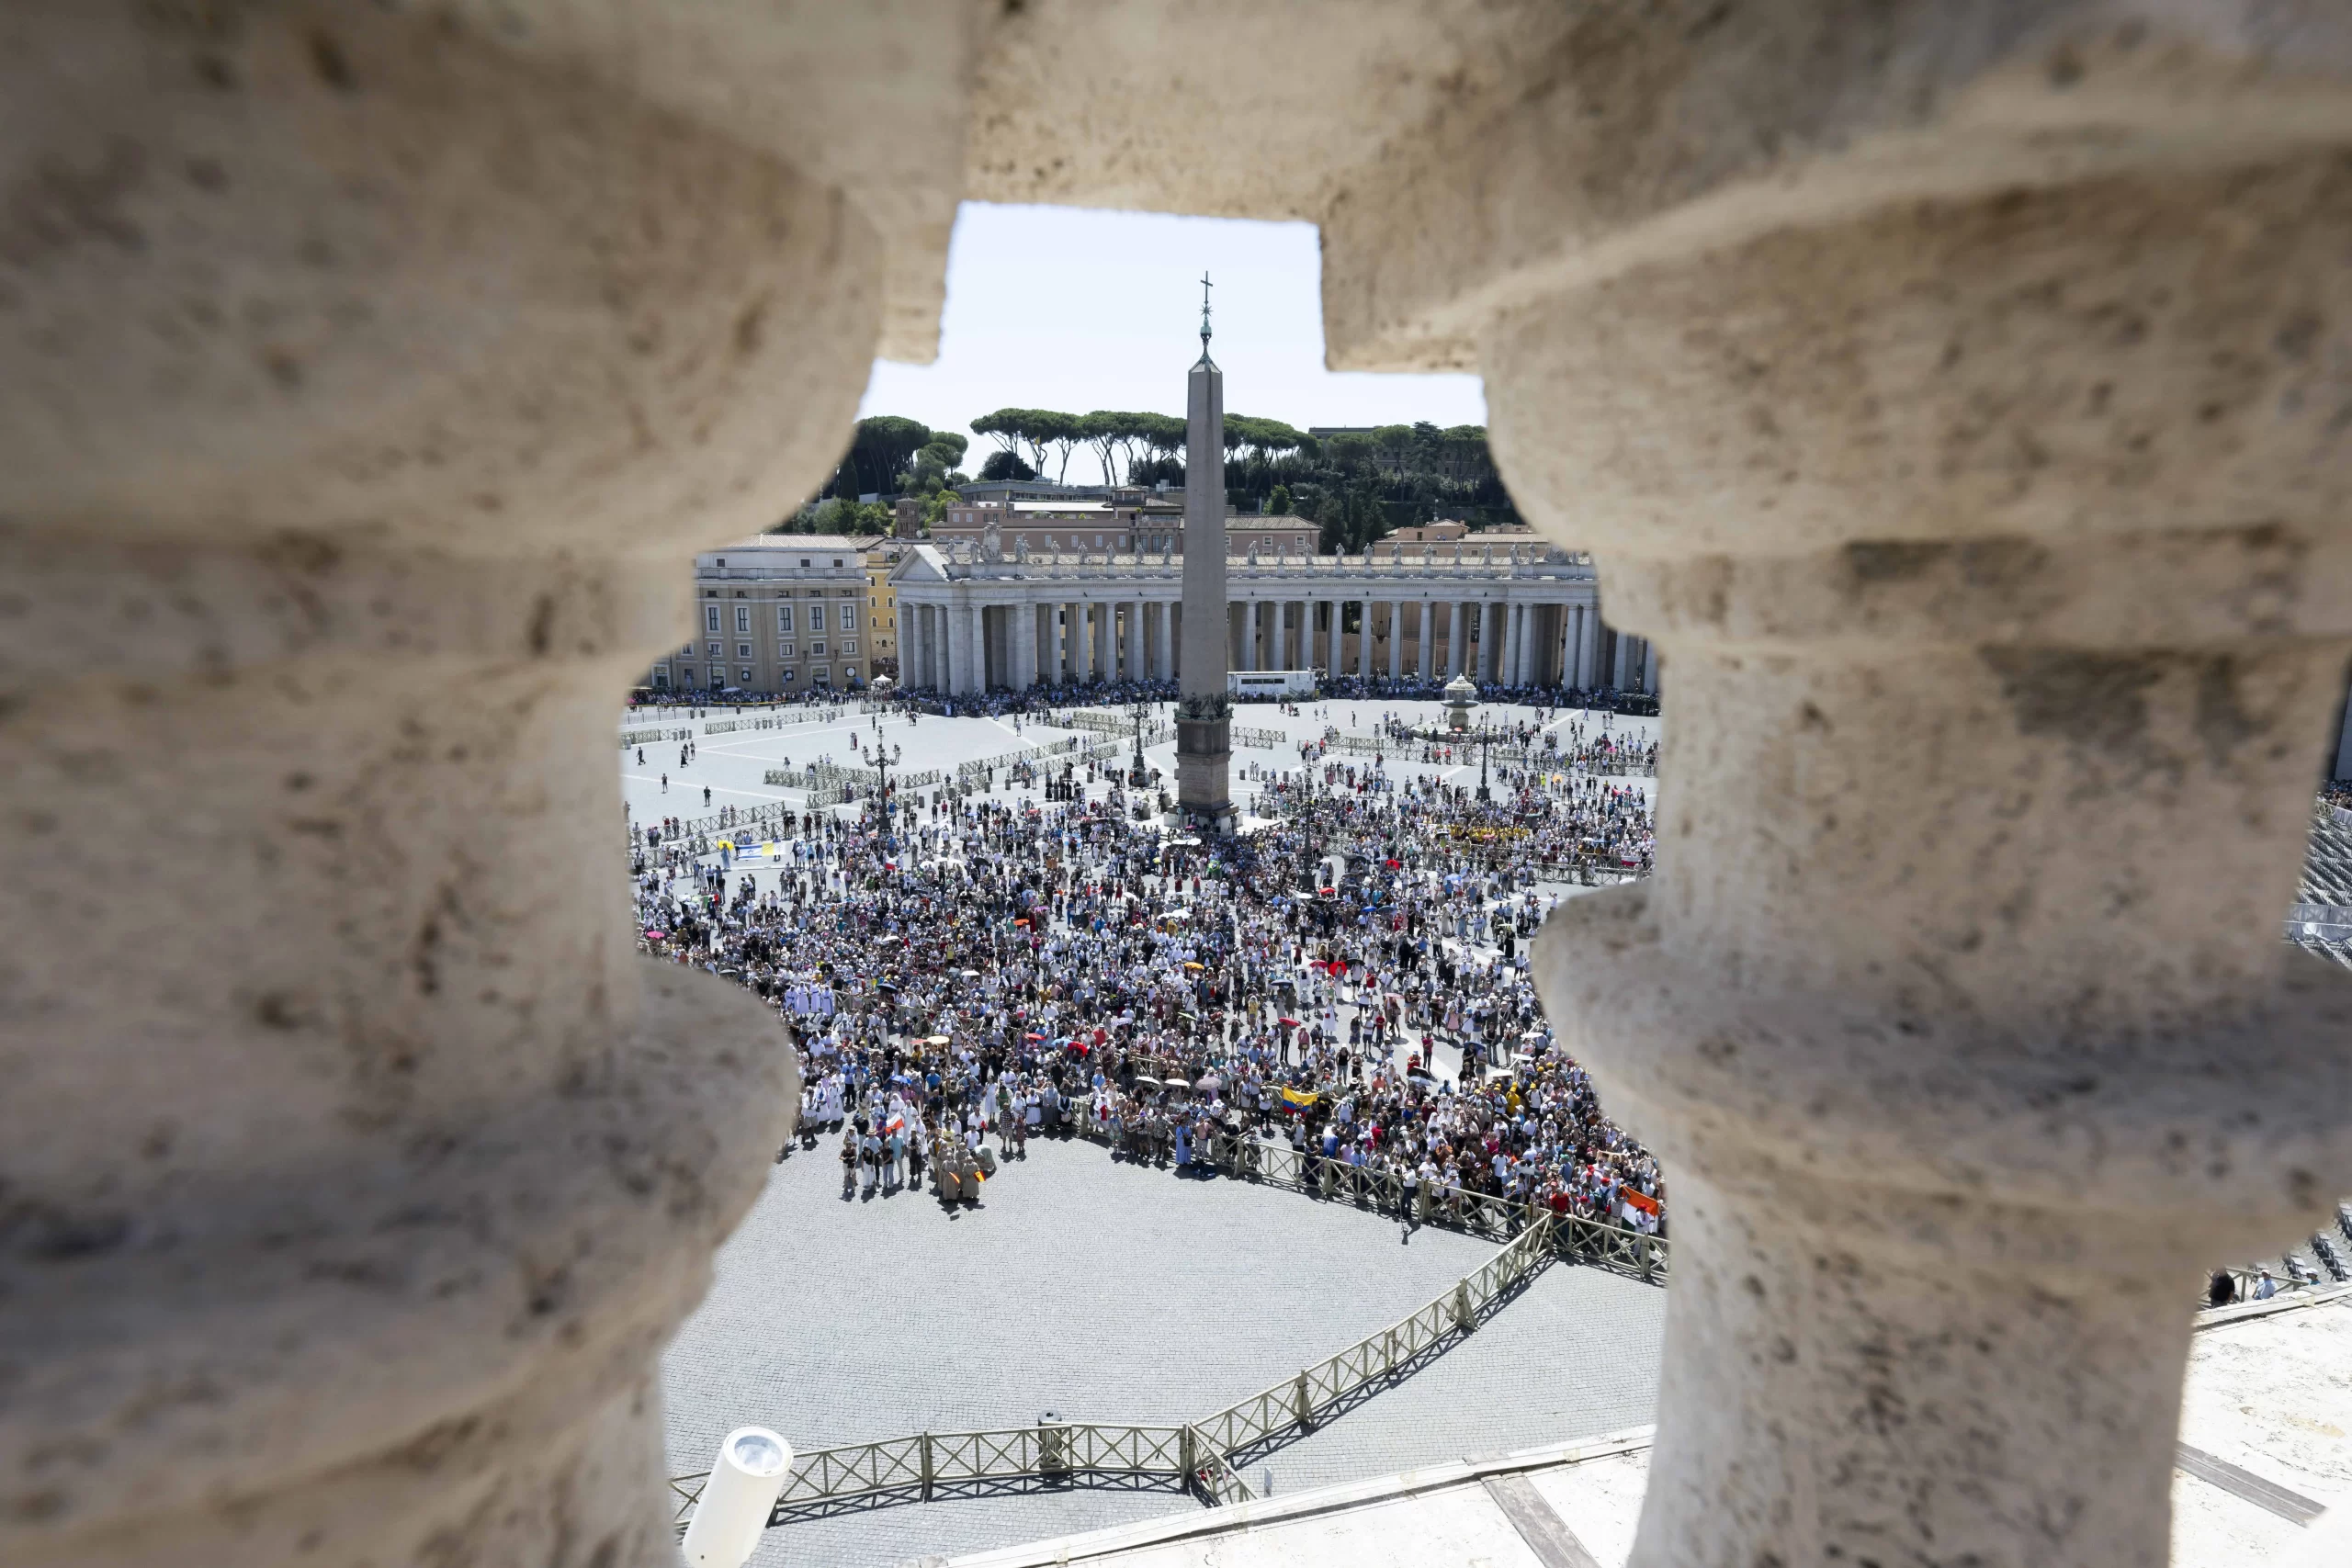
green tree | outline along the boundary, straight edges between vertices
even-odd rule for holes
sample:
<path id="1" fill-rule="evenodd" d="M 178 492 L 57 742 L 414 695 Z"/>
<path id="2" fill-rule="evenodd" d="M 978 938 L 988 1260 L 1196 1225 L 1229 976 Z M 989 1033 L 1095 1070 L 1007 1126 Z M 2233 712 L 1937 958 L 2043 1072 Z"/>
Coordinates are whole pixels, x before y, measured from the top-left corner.
<path id="1" fill-rule="evenodd" d="M 899 416 L 877 415 L 858 421 L 833 490 L 835 494 L 854 498 L 858 494 L 890 491 L 898 475 L 908 468 L 912 455 L 933 441 L 933 433 L 920 422 Z"/>
<path id="2" fill-rule="evenodd" d="M 1271 493 L 1268 505 L 1269 513 L 1279 516 L 1291 514 L 1293 506 L 1292 493 L 1285 484 L 1277 483 Z"/>

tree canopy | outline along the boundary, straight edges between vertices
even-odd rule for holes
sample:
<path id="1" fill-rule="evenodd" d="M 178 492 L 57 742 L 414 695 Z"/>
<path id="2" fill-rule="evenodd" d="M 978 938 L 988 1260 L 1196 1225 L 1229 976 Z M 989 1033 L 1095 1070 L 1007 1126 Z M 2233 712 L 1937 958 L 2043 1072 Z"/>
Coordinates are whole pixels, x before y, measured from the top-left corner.
<path id="1" fill-rule="evenodd" d="M 1291 507 L 1325 524 L 1327 548 L 1337 541 L 1355 549 L 1405 524 L 1441 515 L 1460 517 L 1478 527 L 1518 521 L 1490 457 L 1483 425 L 1438 426 L 1426 421 L 1341 433 L 1322 442 L 1283 421 L 1231 412 L 1225 421 L 1226 483 L 1229 502 L 1251 511 L 1274 502 L 1277 485 Z M 1066 482 L 1069 456 L 1081 446 L 1092 452 L 1108 484 L 1184 483 L 1187 432 L 1183 418 L 1142 411 L 1093 410 L 1083 414 L 1008 406 L 971 421 L 971 428 L 997 443 L 999 449 L 980 470 L 981 479 L 1046 477 Z"/>

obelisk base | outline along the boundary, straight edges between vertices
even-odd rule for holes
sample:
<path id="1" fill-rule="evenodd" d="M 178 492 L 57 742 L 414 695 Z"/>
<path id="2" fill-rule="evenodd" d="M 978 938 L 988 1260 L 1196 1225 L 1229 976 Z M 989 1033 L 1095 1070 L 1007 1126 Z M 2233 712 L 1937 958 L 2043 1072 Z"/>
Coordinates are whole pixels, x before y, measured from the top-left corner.
<path id="1" fill-rule="evenodd" d="M 1228 837 L 1236 831 L 1237 817 L 1230 798 L 1229 766 L 1231 754 L 1229 716 L 1176 719 L 1178 807 L 1188 827 Z"/>

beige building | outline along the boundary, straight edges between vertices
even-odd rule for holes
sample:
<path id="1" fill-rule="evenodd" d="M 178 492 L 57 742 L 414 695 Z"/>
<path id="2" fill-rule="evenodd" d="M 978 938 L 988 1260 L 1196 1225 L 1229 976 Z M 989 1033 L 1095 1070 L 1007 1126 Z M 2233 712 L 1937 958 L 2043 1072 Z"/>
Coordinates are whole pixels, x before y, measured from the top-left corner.
<path id="1" fill-rule="evenodd" d="M 866 636 L 869 643 L 867 675 L 896 674 L 899 654 L 896 589 L 891 577 L 893 568 L 913 546 L 909 539 L 895 536 L 862 539 L 858 541 L 868 583 Z"/>
<path id="2" fill-rule="evenodd" d="M 1385 537 L 1387 541 L 1408 543 L 1450 542 L 1466 537 L 1470 532 L 1467 524 L 1458 520 L 1438 520 L 1430 523 L 1397 528 Z M 1522 541 L 1532 540 L 1532 530 L 1523 529 L 1490 531 L 1498 537 L 1506 533 Z"/>
<path id="3" fill-rule="evenodd" d="M 865 541 L 831 535 L 762 535 L 695 558 L 695 638 L 653 664 L 645 682 L 657 690 L 735 691 L 789 694 L 864 685 L 874 656 L 872 588 Z"/>

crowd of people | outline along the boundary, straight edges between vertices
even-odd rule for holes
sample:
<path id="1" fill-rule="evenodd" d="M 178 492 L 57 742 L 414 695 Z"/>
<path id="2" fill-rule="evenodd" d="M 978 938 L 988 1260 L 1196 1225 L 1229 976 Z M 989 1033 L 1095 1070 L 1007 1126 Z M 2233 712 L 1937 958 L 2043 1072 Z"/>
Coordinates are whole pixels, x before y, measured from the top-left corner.
<path id="1" fill-rule="evenodd" d="M 1037 1136 L 1091 1135 L 1121 1158 L 1196 1168 L 1205 1147 L 1244 1137 L 1387 1174 L 1408 1216 L 1440 1216 L 1475 1192 L 1657 1233 L 1667 1196 L 1655 1158 L 1604 1116 L 1588 1077 L 1543 1027 L 1522 948 L 1574 864 L 1633 875 L 1648 868 L 1651 822 L 1640 791 L 1581 775 L 1561 791 L 1532 769 L 1504 770 L 1489 800 L 1427 777 L 1396 778 L 1382 760 L 1319 761 L 1262 787 L 1272 823 L 1229 841 L 1168 830 L 1130 795 L 1115 764 L 1061 764 L 1007 798 L 952 786 L 901 793 L 887 827 L 874 806 L 787 817 L 754 854 L 685 863 L 641 854 L 635 872 L 646 949 L 733 977 L 764 998 L 789 1029 L 803 1060 L 802 1134 L 837 1140 L 845 1191 L 888 1195 L 922 1187 L 959 1200 Z"/>

